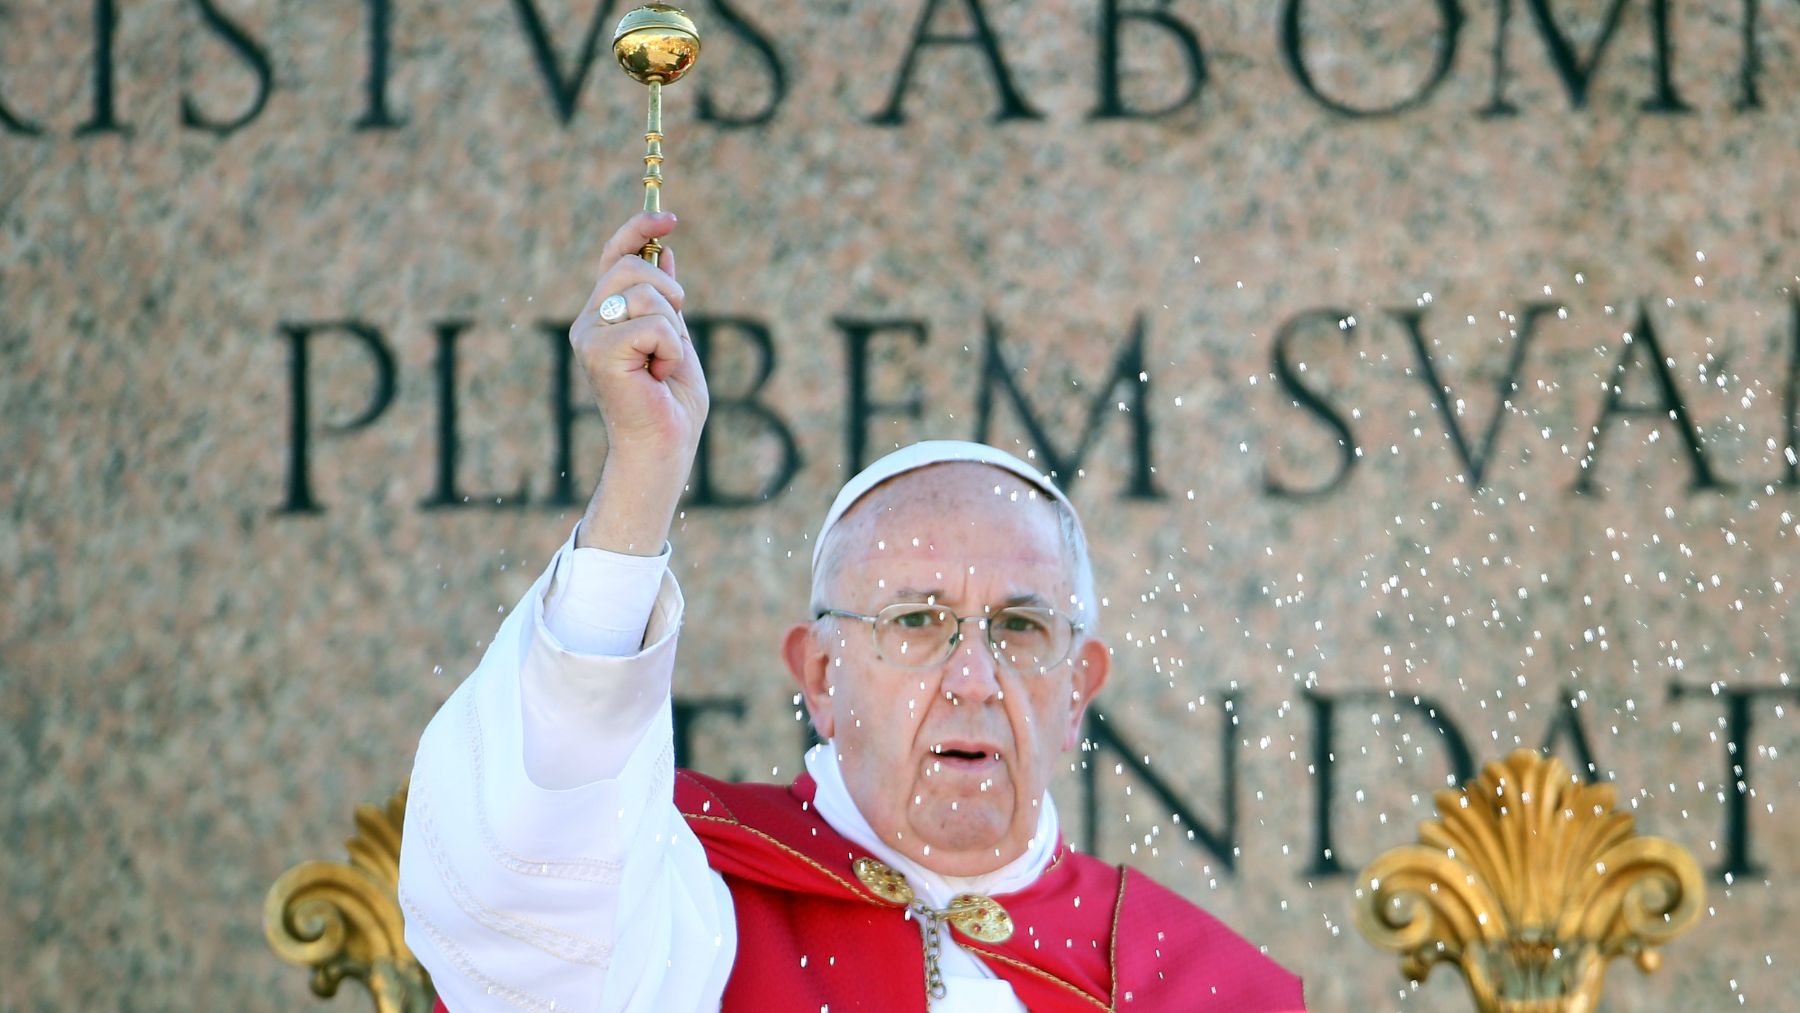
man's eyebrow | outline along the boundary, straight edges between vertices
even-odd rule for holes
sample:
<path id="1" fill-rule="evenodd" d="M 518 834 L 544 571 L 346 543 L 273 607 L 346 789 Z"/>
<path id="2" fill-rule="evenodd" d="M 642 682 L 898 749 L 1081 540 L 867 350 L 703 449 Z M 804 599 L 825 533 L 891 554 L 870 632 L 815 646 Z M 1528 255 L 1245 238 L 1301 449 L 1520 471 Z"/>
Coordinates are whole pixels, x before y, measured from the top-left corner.
<path id="1" fill-rule="evenodd" d="M 1017 592 L 1002 600 L 1001 608 L 1024 606 L 1049 608 L 1053 606 L 1048 598 L 1036 592 Z M 942 589 L 899 588 L 894 593 L 895 601 L 941 601 L 946 595 Z"/>

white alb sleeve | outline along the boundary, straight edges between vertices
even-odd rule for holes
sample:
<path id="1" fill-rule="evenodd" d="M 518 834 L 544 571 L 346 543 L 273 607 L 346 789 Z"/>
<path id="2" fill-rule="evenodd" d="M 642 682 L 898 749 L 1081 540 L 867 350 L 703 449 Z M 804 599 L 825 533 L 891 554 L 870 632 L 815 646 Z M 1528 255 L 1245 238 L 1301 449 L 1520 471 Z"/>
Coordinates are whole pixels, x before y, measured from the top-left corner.
<path id="1" fill-rule="evenodd" d="M 527 776 L 543 788 L 566 789 L 617 776 L 651 725 L 651 718 L 671 695 L 673 663 L 660 664 L 648 633 L 653 619 L 661 636 L 672 641 L 679 624 L 682 606 L 679 590 L 668 571 L 669 547 L 656 557 L 637 557 L 594 548 L 575 548 L 573 534 L 549 567 L 542 600 L 543 624 L 520 678 Z"/>
<path id="2" fill-rule="evenodd" d="M 575 653 L 551 634 L 543 617 L 546 594 L 573 546 L 567 546 L 509 616 L 476 670 L 437 712 L 421 739 L 410 786 L 398 885 L 408 941 L 451 1013 L 491 1010 L 595 1010 L 607 1013 L 717 1009 L 735 955 L 736 931 L 729 891 L 673 803 L 672 709 L 669 692 L 682 605 L 679 590 L 666 572 L 638 652 L 624 658 Z M 590 746 L 602 739 L 633 738 L 610 773 L 586 780 L 582 761 L 562 767 L 583 735 Z M 538 772 L 528 767 L 528 734 L 564 739 Z M 579 689 L 564 705 L 526 702 L 526 687 L 552 694 Z"/>
<path id="3" fill-rule="evenodd" d="M 644 557 L 591 547 L 567 549 L 566 562 L 559 560 L 545 599 L 545 621 L 550 634 L 563 646 L 574 653 L 622 656 L 636 655 L 644 645 L 644 633 L 659 594 L 663 576 L 672 555 L 666 542 L 660 555 Z"/>

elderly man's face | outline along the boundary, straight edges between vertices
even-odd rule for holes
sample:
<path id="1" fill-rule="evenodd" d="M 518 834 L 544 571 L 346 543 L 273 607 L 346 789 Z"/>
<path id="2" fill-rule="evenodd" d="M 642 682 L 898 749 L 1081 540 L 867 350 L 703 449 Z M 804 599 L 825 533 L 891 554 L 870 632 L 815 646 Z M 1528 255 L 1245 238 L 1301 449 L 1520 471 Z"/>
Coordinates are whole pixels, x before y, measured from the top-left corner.
<path id="1" fill-rule="evenodd" d="M 947 661 L 927 667 L 907 667 L 878 656 L 868 624 L 847 618 L 795 625 L 784 642 L 784 655 L 800 686 L 817 729 L 837 745 L 847 786 L 862 813 L 885 842 L 941 874 L 966 876 L 991 871 L 1022 855 L 1039 822 L 1039 805 L 1061 753 L 1077 745 L 1084 706 L 1106 679 L 1109 657 L 1101 642 L 1077 636 L 1067 660 L 1045 672 L 1016 672 L 998 664 L 978 623 L 964 623 L 963 638 Z M 871 615 L 896 602 L 931 602 L 963 616 L 980 616 L 1013 605 L 1047 606 L 1071 616 L 1072 570 L 1054 503 L 1008 472 L 977 463 L 933 465 L 898 477 L 864 496 L 834 529 L 827 557 L 833 573 L 825 603 L 834 608 Z"/>

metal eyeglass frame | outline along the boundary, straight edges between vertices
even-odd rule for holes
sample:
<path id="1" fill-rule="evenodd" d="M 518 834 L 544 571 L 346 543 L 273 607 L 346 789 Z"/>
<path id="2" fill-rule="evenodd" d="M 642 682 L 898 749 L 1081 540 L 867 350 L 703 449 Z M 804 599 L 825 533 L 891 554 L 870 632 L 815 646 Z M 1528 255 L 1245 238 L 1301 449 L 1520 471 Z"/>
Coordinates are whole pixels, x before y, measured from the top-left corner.
<path id="1" fill-rule="evenodd" d="M 963 616 L 946 607 L 925 602 L 902 602 L 885 605 L 877 614 L 872 615 L 831 608 L 820 609 L 815 616 L 815 621 L 826 618 L 839 618 L 859 620 L 867 624 L 877 657 L 892 664 L 910 668 L 923 668 L 939 664 L 951 657 L 963 639 L 962 623 L 972 620 L 980 622 L 990 652 L 996 663 L 1021 674 L 1034 674 L 1019 671 L 1002 653 L 1002 645 L 994 642 L 993 620 L 1012 610 L 1040 615 L 1047 614 L 1069 626 L 1069 640 L 1062 657 L 1040 667 L 1037 674 L 1046 673 L 1068 661 L 1085 626 L 1054 608 L 1038 606 L 1011 606 L 997 610 L 991 614 Z M 884 619 L 922 609 L 929 609 L 944 613 L 952 619 L 950 634 L 941 653 L 929 660 L 891 659 L 881 650 L 879 626 Z"/>

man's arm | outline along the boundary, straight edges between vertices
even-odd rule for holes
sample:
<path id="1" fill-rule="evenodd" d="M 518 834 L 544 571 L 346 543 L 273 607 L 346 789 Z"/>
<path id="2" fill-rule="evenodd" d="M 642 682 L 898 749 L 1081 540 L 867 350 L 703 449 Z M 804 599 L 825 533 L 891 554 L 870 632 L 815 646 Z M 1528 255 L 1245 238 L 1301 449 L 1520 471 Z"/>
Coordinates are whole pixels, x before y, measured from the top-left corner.
<path id="1" fill-rule="evenodd" d="M 606 426 L 609 452 L 579 531 L 502 625 L 481 664 L 438 713 L 422 737 L 409 799 L 399 885 L 409 941 L 451 1010 L 534 1008 L 641 1010 L 716 1006 L 736 946 L 730 896 L 672 803 L 671 678 L 681 599 L 661 554 L 705 418 L 705 382 L 680 315 L 682 296 L 665 249 L 666 273 L 634 256 L 645 240 L 671 231 L 673 217 L 638 215 L 607 243 L 595 288 L 570 336 Z M 599 318 L 603 301 L 623 294 L 630 315 L 616 324 Z"/>
<path id="2" fill-rule="evenodd" d="M 657 268 L 636 256 L 646 240 L 666 235 L 675 228 L 673 214 L 637 214 L 608 242 L 602 254 L 600 278 L 571 331 L 571 342 L 602 416 L 609 448 L 599 481 L 585 514 L 577 544 L 637 555 L 656 555 L 662 551 L 692 464 L 710 403 L 704 376 L 681 313 L 685 295 L 676 279 L 675 259 L 665 251 Z M 612 294 L 626 298 L 628 319 L 610 325 L 600 318 L 600 305 Z"/>

